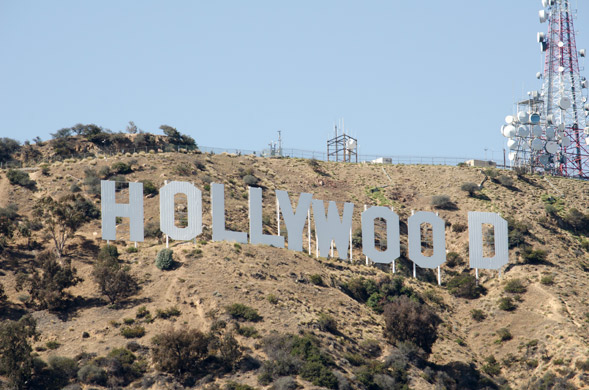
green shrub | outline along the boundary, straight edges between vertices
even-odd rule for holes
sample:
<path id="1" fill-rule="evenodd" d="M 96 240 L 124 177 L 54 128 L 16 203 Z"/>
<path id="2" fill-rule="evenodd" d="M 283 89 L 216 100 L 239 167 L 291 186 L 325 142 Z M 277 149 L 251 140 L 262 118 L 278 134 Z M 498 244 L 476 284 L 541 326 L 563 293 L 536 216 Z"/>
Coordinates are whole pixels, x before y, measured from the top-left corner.
<path id="1" fill-rule="evenodd" d="M 508 281 L 504 287 L 504 291 L 510 293 L 515 293 L 520 294 L 525 293 L 527 289 L 526 288 L 522 283 L 520 279 L 513 279 L 509 281 Z"/>
<path id="2" fill-rule="evenodd" d="M 319 329 L 322 331 L 331 333 L 336 334 L 338 333 L 337 325 L 337 321 L 331 316 L 325 313 L 320 313 L 318 317 L 317 322 Z"/>
<path id="3" fill-rule="evenodd" d="M 75 377 L 78 371 L 78 365 L 75 360 L 66 357 L 56 356 L 49 356 L 48 361 L 49 365 L 56 375 L 65 378 L 70 379 Z"/>
<path id="4" fill-rule="evenodd" d="M 277 296 L 273 294 L 269 294 L 267 297 L 268 302 L 275 305 L 276 304 L 280 301 L 279 300 Z"/>
<path id="5" fill-rule="evenodd" d="M 156 318 L 168 319 L 168 318 L 180 316 L 181 312 L 176 306 L 165 309 L 157 309 L 156 312 Z"/>
<path id="6" fill-rule="evenodd" d="M 256 177 L 250 174 L 249 174 L 243 177 L 243 179 L 244 183 L 248 186 L 254 187 L 257 186 L 260 180 Z"/>
<path id="7" fill-rule="evenodd" d="M 226 312 L 233 318 L 237 320 L 242 320 L 246 321 L 257 322 L 261 320 L 262 318 L 255 309 L 252 308 L 243 304 L 235 303 L 226 307 Z"/>
<path id="8" fill-rule="evenodd" d="M 466 231 L 468 227 L 466 224 L 462 223 L 455 223 L 453 224 L 452 225 L 452 231 L 455 232 L 460 233 Z M 452 252 L 450 253 L 454 253 L 456 252 Z"/>
<path id="9" fill-rule="evenodd" d="M 589 371 L 589 359 L 587 360 L 577 360 L 575 363 L 575 367 L 578 369 L 586 372 Z"/>
<path id="10" fill-rule="evenodd" d="M 128 253 L 136 253 L 138 252 L 138 248 L 134 246 L 129 246 L 124 250 Z"/>
<path id="11" fill-rule="evenodd" d="M 451 210 L 456 209 L 456 205 L 451 200 L 449 196 L 445 195 L 435 195 L 437 196 L 433 196 L 430 203 L 434 208 L 438 209 L 442 209 Z"/>
<path id="12" fill-rule="evenodd" d="M 507 328 L 500 328 L 500 329 L 496 331 L 496 332 L 499 337 L 498 341 L 500 342 L 507 341 L 512 339 L 512 336 L 510 332 Z"/>
<path id="13" fill-rule="evenodd" d="M 255 390 L 255 388 L 251 386 L 245 384 L 241 384 L 234 382 L 231 381 L 231 382 L 226 383 L 224 387 L 224 390 Z"/>
<path id="14" fill-rule="evenodd" d="M 150 313 L 146 306 L 142 306 L 138 308 L 136 312 L 136 318 L 143 318 L 150 314 Z"/>
<path id="15" fill-rule="evenodd" d="M 322 278 L 321 275 L 317 274 L 314 274 L 310 275 L 309 279 L 312 284 L 319 286 L 324 286 L 324 283 Z"/>
<path id="16" fill-rule="evenodd" d="M 143 194 L 146 196 L 153 196 L 157 195 L 159 191 L 155 185 L 154 184 L 154 183 L 148 180 L 144 180 L 143 182 L 142 180 L 143 186 Z"/>
<path id="17" fill-rule="evenodd" d="M 112 171 L 116 174 L 120 174 L 122 175 L 129 174 L 133 172 L 131 166 L 123 162 L 115 162 L 111 167 Z"/>
<path id="18" fill-rule="evenodd" d="M 502 186 L 507 187 L 513 187 L 513 185 L 514 183 L 512 178 L 508 176 L 502 175 L 501 175 L 497 177 L 497 182 L 499 182 Z"/>
<path id="19" fill-rule="evenodd" d="M 491 376 L 496 376 L 500 374 L 501 370 L 500 364 L 493 355 L 491 355 L 485 359 L 486 364 L 482 366 L 482 370 L 487 374 Z"/>
<path id="20" fill-rule="evenodd" d="M 29 173 L 19 170 L 9 169 L 6 175 L 11 185 L 18 185 L 30 189 L 34 189 L 36 185 L 35 181 L 30 179 Z"/>
<path id="21" fill-rule="evenodd" d="M 382 349 L 379 342 L 376 340 L 372 339 L 368 339 L 361 342 L 360 341 L 359 347 L 364 356 L 368 358 L 375 358 L 379 357 L 382 353 Z"/>
<path id="22" fill-rule="evenodd" d="M 510 297 L 503 297 L 498 300 L 499 309 L 506 311 L 512 311 L 516 309 L 516 305 L 513 303 L 513 299 Z"/>
<path id="23" fill-rule="evenodd" d="M 113 260 L 117 261 L 119 257 L 119 255 L 117 247 L 113 245 L 105 245 L 101 247 L 101 248 L 98 255 L 98 260 L 101 261 L 106 261 Z"/>
<path id="24" fill-rule="evenodd" d="M 259 334 L 255 327 L 251 326 L 241 326 L 237 329 L 237 333 L 242 336 L 249 338 L 258 338 Z"/>
<path id="25" fill-rule="evenodd" d="M 300 373 L 300 377 L 311 382 L 316 386 L 325 387 L 329 389 L 338 389 L 338 383 L 337 378 L 330 369 L 319 362 L 310 361 L 304 364 L 301 369 Z"/>
<path id="26" fill-rule="evenodd" d="M 567 228 L 578 234 L 581 234 L 589 232 L 589 216 L 578 210 L 572 207 L 568 212 L 563 218 L 563 222 L 564 222 Z"/>
<path id="27" fill-rule="evenodd" d="M 53 350 L 58 349 L 61 345 L 60 343 L 54 340 L 52 340 L 47 342 L 46 343 L 46 347 L 51 350 Z"/>
<path id="28" fill-rule="evenodd" d="M 467 192 L 468 192 L 469 196 L 473 196 L 479 189 L 479 187 L 477 184 L 470 182 L 466 182 L 461 185 L 461 190 Z"/>
<path id="29" fill-rule="evenodd" d="M 140 338 L 144 336 L 145 334 L 145 330 L 143 326 L 136 325 L 134 326 L 126 327 L 122 327 L 121 330 L 121 334 L 126 338 Z"/>
<path id="30" fill-rule="evenodd" d="M 521 254 L 522 259 L 525 264 L 540 264 L 545 263 L 547 258 L 548 252 L 545 250 L 535 250 L 529 247 L 526 247 Z"/>
<path id="31" fill-rule="evenodd" d="M 89 364 L 80 368 L 77 374 L 79 380 L 83 383 L 88 384 L 105 385 L 107 380 L 107 375 L 105 371 L 94 364 Z"/>
<path id="32" fill-rule="evenodd" d="M 478 285 L 475 276 L 468 274 L 462 274 L 454 277 L 446 284 L 450 293 L 457 297 L 469 299 L 475 299 L 479 297 L 484 291 L 482 286 Z"/>
<path id="33" fill-rule="evenodd" d="M 471 312 L 471 316 L 474 320 L 478 322 L 482 322 L 486 317 L 486 316 L 482 310 L 478 309 L 472 309 Z"/>
<path id="34" fill-rule="evenodd" d="M 366 364 L 366 360 L 362 355 L 355 353 L 345 353 L 343 357 L 353 366 L 357 367 Z"/>
<path id="35" fill-rule="evenodd" d="M 462 259 L 460 255 L 456 252 L 449 252 L 446 256 L 446 264 L 447 266 L 452 268 L 462 263 Z"/>
<path id="36" fill-rule="evenodd" d="M 169 249 L 162 249 L 157 255 L 155 262 L 157 268 L 161 270 L 168 270 L 172 268 L 174 264 L 173 253 L 173 251 Z"/>
<path id="37" fill-rule="evenodd" d="M 548 274 L 550 275 L 545 275 L 541 277 L 540 282 L 541 284 L 546 285 L 553 285 L 554 283 L 554 275 L 552 274 Z"/>

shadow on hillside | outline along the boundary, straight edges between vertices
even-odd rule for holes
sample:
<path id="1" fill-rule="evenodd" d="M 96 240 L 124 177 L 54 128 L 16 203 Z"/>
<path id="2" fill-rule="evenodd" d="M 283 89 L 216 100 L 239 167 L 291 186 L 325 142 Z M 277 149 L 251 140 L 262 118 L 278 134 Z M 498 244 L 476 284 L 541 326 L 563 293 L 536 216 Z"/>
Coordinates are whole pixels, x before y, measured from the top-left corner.
<path id="1" fill-rule="evenodd" d="M 54 314 L 61 320 L 65 322 L 68 321 L 77 316 L 79 310 L 105 306 L 107 305 L 107 302 L 95 297 L 89 298 L 77 296 L 72 300 L 71 300 L 65 309 L 60 310 L 51 312 Z"/>
<path id="2" fill-rule="evenodd" d="M 0 265 L 0 270 L 7 271 L 11 271 L 15 273 L 23 270 L 28 269 L 34 260 L 35 256 L 33 254 L 16 250 L 13 248 L 7 248 L 2 254 Z"/>
<path id="3" fill-rule="evenodd" d="M 473 363 L 468 364 L 463 362 L 451 362 L 444 365 L 433 365 L 434 371 L 441 371 L 446 374 L 445 378 L 441 378 L 443 383 L 439 383 L 445 388 L 466 389 L 499 389 L 498 385 L 479 371 Z"/>
<path id="4" fill-rule="evenodd" d="M 0 306 L 0 321 L 9 320 L 17 321 L 28 312 L 21 307 L 13 304 L 5 304 Z"/>

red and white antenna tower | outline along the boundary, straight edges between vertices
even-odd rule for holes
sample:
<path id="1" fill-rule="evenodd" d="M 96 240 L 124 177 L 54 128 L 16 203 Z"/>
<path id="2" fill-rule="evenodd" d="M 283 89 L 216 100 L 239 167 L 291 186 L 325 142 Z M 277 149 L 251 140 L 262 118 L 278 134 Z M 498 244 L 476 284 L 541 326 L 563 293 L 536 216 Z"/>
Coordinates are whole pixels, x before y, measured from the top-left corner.
<path id="1" fill-rule="evenodd" d="M 577 51 L 573 21 L 574 16 L 569 0 L 542 0 L 543 9 L 539 11 L 540 23 L 548 22 L 548 33 L 539 32 L 537 37 L 545 56 L 543 73 L 538 73 L 537 77 L 543 80 L 541 91 L 528 92 L 529 99 L 517 102 L 517 115 L 506 117 L 507 124 L 502 127 L 502 134 L 509 138 L 510 158 L 515 166 L 527 168 L 533 172 L 544 172 L 555 175 L 570 177 L 589 178 L 589 122 L 587 118 L 589 111 L 586 94 L 588 81 L 580 75 L 579 57 L 585 57 L 585 50 Z"/>

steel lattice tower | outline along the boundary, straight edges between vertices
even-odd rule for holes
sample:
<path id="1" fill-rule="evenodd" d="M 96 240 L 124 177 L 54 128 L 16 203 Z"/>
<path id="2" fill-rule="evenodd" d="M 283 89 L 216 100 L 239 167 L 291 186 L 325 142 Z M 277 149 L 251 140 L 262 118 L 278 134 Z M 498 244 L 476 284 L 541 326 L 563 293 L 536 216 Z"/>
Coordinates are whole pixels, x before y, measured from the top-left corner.
<path id="1" fill-rule="evenodd" d="M 587 87 L 585 79 L 581 77 L 580 73 L 573 21 L 569 0 L 557 0 L 552 2 L 546 2 L 548 9 L 540 14 L 542 20 L 546 17 L 549 21 L 548 33 L 540 43 L 545 51 L 545 61 L 541 94 L 544 105 L 543 116 L 550 123 L 560 125 L 564 124 L 564 133 L 570 140 L 570 146 L 562 146 L 560 161 L 555 164 L 556 173 L 565 176 L 589 177 L 589 147 L 586 140 L 588 130 L 586 130 L 587 122 L 584 107 L 587 99 L 583 95 L 583 86 Z"/>
<path id="2" fill-rule="evenodd" d="M 580 75 L 579 58 L 585 56 L 584 49 L 577 52 L 572 13 L 569 0 L 541 0 L 545 8 L 539 12 L 540 23 L 548 22 L 548 33 L 538 33 L 538 40 L 545 55 L 543 73 L 538 73 L 537 77 L 543 79 L 541 91 L 528 92 L 529 99 L 517 102 L 517 115 L 506 117 L 507 124 L 502 127 L 502 134 L 509 138 L 508 146 L 511 151 L 510 156 L 514 166 L 525 168 L 533 172 L 545 172 L 550 174 L 571 177 L 589 178 L 589 131 L 587 115 L 589 111 L 589 105 L 583 92 L 588 86 L 588 81 Z"/>

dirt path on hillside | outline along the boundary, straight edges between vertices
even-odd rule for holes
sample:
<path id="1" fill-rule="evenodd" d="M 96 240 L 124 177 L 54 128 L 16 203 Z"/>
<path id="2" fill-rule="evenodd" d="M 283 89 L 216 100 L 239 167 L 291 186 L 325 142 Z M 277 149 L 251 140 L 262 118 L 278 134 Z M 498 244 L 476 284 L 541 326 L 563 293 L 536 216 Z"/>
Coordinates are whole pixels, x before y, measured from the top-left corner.
<path id="1" fill-rule="evenodd" d="M 0 207 L 5 207 L 8 205 L 10 184 L 7 178 L 2 176 L 1 178 L 0 176 Z"/>

